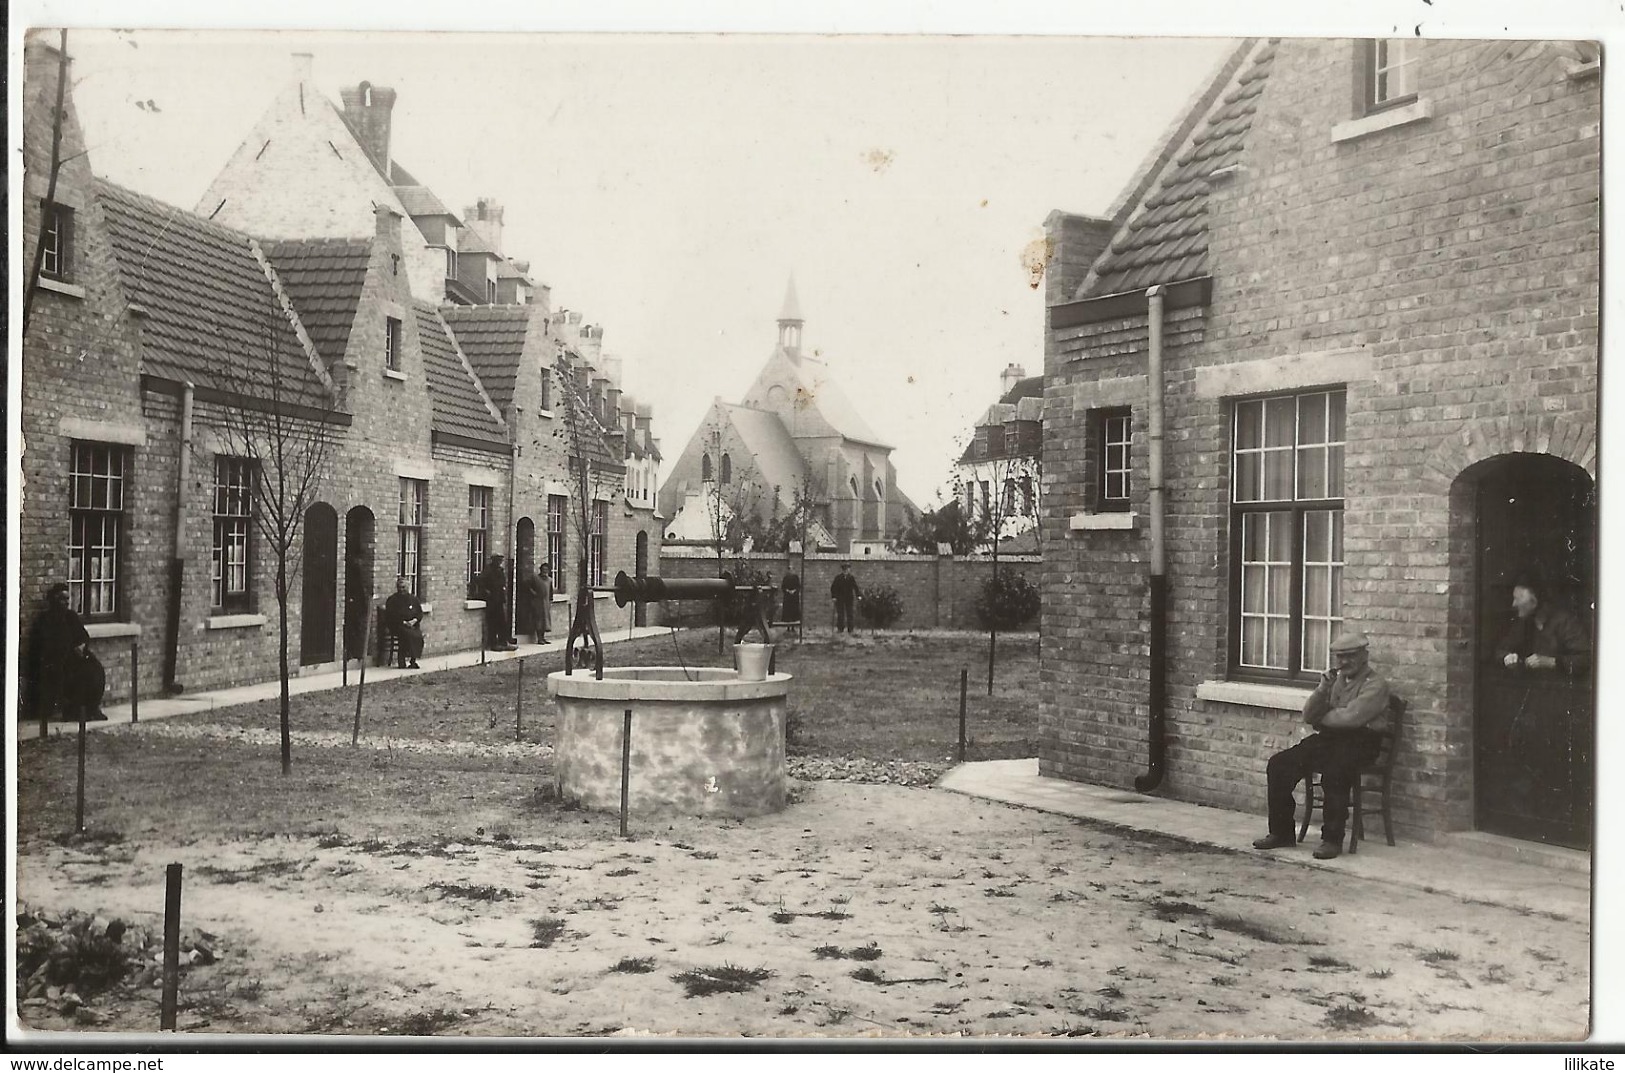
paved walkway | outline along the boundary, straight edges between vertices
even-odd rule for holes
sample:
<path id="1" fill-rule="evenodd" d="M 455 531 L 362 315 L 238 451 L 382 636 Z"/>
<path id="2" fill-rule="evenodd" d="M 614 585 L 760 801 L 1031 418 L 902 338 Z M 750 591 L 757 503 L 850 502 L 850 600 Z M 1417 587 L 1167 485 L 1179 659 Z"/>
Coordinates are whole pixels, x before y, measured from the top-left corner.
<path id="1" fill-rule="evenodd" d="M 168 697 L 140 697 L 138 709 L 140 723 L 275 698 L 281 693 L 278 679 L 253 684 Z M 368 665 L 366 673 L 368 683 L 374 683 L 480 664 L 482 655 L 477 649 L 420 658 L 420 669 L 408 670 Z M 346 683 L 343 672 L 337 670 L 291 678 L 290 693 L 294 695 L 342 688 Z M 488 663 L 563 651 L 564 641 L 561 637 L 544 645 L 521 644 L 517 650 L 483 654 Z M 131 723 L 131 705 L 127 702 L 102 706 L 108 721 L 86 724 L 91 731 Z M 606 632 L 603 637 L 606 646 L 626 640 L 665 635 L 670 631 L 664 625 Z M 15 722 L 17 741 L 36 740 L 40 737 L 38 720 Z M 77 733 L 77 723 L 55 722 L 48 725 L 51 735 Z M 359 663 L 352 663 L 347 675 L 351 685 L 359 678 Z"/>
<path id="2" fill-rule="evenodd" d="M 1452 895 L 1465 899 L 1555 914 L 1577 921 L 1590 921 L 1590 854 L 1477 833 L 1450 836 L 1436 844 L 1400 840 L 1390 848 L 1382 836 L 1380 818 L 1367 824 L 1367 835 L 1356 852 L 1328 861 L 1316 861 L 1310 854 L 1318 839 L 1313 829 L 1305 843 L 1291 850 L 1253 851 L 1251 841 L 1265 833 L 1263 817 L 1128 791 L 1038 775 L 1036 758 L 968 763 L 955 767 L 936 784 L 939 788 L 981 798 L 1231 849 L 1280 861 L 1283 867 L 1310 867 Z"/>

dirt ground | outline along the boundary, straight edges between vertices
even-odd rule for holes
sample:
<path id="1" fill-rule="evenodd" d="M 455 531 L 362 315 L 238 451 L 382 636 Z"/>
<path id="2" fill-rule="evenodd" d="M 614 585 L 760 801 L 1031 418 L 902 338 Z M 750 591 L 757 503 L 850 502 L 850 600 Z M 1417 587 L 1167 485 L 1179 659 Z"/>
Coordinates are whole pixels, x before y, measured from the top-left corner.
<path id="1" fill-rule="evenodd" d="M 295 823 L 285 835 L 199 831 L 194 839 L 132 828 L 118 841 L 24 838 L 17 861 L 19 901 L 161 928 L 165 864 L 185 865 L 184 926 L 213 933 L 219 960 L 184 972 L 179 1027 L 188 1032 L 546 1037 L 678 1035 L 710 1037 L 988 1036 L 1459 1040 L 1582 1039 L 1588 1018 L 1587 923 L 1515 911 L 1097 826 L 925 788 L 801 781 L 786 812 L 748 821 L 634 820 L 630 839 L 619 839 L 614 817 L 563 809 L 538 792 L 525 799 L 512 778 L 469 778 L 458 810 L 435 810 L 431 824 Z M 100 1024 L 85 1030 L 39 1003 L 20 1012 L 29 1029 L 104 1032 L 157 1030 L 159 991 L 119 989 L 94 1001 Z"/>

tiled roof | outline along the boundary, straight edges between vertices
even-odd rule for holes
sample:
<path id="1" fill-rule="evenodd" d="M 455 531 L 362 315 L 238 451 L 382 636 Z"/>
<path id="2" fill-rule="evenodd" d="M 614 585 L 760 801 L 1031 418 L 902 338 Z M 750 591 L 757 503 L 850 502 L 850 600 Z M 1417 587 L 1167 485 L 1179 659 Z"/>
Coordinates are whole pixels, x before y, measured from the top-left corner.
<path id="1" fill-rule="evenodd" d="M 472 374 L 457 353 L 457 348 L 433 305 L 414 301 L 421 349 L 424 358 L 432 407 L 432 431 L 499 444 L 508 443 L 508 430 L 490 411 Z"/>
<path id="2" fill-rule="evenodd" d="M 778 489 L 782 505 L 786 508 L 793 506 L 795 496 L 807 471 L 806 462 L 777 414 L 740 405 L 723 404 L 728 417 L 769 487 Z"/>
<path id="3" fill-rule="evenodd" d="M 555 366 L 553 370 L 556 397 L 565 408 L 563 415 L 567 431 L 575 417 L 579 419 L 580 444 L 571 443 L 567 448 L 572 456 L 580 452 L 596 469 L 624 472 L 625 466 L 624 451 L 612 448 L 605 435 L 605 431 L 593 415 L 591 407 L 570 376 L 561 372 L 561 367 Z M 567 401 L 562 397 L 567 392 L 571 401 Z"/>
<path id="4" fill-rule="evenodd" d="M 429 187 L 418 185 L 398 185 L 392 188 L 409 216 L 426 216 L 437 215 L 455 218 L 455 214 L 442 203 Z"/>
<path id="5" fill-rule="evenodd" d="M 1042 375 L 1025 378 L 1017 381 L 1000 399 L 1000 403 L 1015 403 L 1024 398 L 1042 398 L 1045 389 Z"/>
<path id="6" fill-rule="evenodd" d="M 268 240 L 261 245 L 312 340 L 328 368 L 343 358 L 367 272 L 371 251 L 370 241 L 361 239 Z"/>
<path id="7" fill-rule="evenodd" d="M 96 195 L 107 221 L 120 279 L 129 302 L 143 307 L 141 360 L 144 373 L 221 390 L 263 397 L 275 390 L 279 397 L 325 409 L 328 398 L 246 235 L 108 182 L 97 179 Z"/>
<path id="8" fill-rule="evenodd" d="M 1236 83 L 1216 105 L 1186 151 L 1165 172 L 1136 215 L 1116 237 L 1097 268 L 1096 277 L 1085 297 L 1103 296 L 1207 275 L 1207 202 L 1210 176 L 1219 169 L 1238 163 L 1275 55 L 1276 42 L 1264 42 Z"/>
<path id="9" fill-rule="evenodd" d="M 511 406 L 516 375 L 522 355 L 531 311 L 528 306 L 444 306 L 440 311 L 488 393 L 505 410 Z"/>
<path id="10" fill-rule="evenodd" d="M 485 253 L 494 257 L 498 256 L 487 240 L 475 228 L 465 226 L 458 229 L 458 250 L 459 254 L 476 253 Z"/>
<path id="11" fill-rule="evenodd" d="M 827 365 L 821 360 L 803 356 L 792 364 L 804 393 L 802 397 L 811 400 L 813 406 L 834 429 L 847 439 L 871 445 L 886 447 L 890 445 L 881 440 L 859 413 L 848 397 L 831 375 Z"/>

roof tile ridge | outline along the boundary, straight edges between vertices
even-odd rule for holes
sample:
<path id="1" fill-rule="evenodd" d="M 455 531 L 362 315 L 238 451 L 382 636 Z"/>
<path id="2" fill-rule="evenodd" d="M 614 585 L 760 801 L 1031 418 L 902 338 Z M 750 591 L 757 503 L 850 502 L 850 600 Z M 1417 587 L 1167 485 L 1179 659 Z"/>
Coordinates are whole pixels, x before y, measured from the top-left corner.
<path id="1" fill-rule="evenodd" d="M 317 348 L 305 328 L 289 296 L 283 287 L 277 272 L 254 238 L 250 237 L 246 240 L 249 248 L 271 287 L 301 346 L 312 369 L 331 397 L 336 399 L 339 394 L 337 384 L 326 367 Z"/>
<path id="2" fill-rule="evenodd" d="M 1073 292 L 1074 300 L 1087 295 L 1100 278 L 1099 266 L 1110 254 L 1116 241 L 1132 223 L 1138 211 L 1163 187 L 1165 178 L 1180 169 L 1180 163 L 1224 104 L 1224 94 L 1250 67 L 1248 61 L 1273 43 L 1268 39 L 1247 38 L 1224 61 L 1209 82 L 1202 87 L 1168 130 L 1134 181 L 1126 188 L 1119 203 L 1113 205 L 1109 214 L 1112 221 L 1111 237 L 1084 278 Z"/>
<path id="3" fill-rule="evenodd" d="M 429 309 L 439 326 L 444 330 L 463 368 L 495 422 L 511 435 L 511 430 L 507 421 L 489 393 L 460 344 L 455 333 L 438 308 Z"/>

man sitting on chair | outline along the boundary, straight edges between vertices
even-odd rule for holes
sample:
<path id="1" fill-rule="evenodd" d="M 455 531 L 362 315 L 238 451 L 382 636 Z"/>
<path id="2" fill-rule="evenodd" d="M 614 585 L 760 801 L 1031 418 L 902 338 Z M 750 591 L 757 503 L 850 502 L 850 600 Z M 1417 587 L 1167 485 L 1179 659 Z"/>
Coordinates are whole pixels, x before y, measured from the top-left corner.
<path id="1" fill-rule="evenodd" d="M 1298 783 L 1320 772 L 1323 798 L 1322 842 L 1312 855 L 1319 860 L 1340 856 L 1352 788 L 1360 768 L 1375 759 L 1380 748 L 1379 730 L 1388 712 L 1390 686 L 1369 664 L 1368 639 L 1359 631 L 1341 632 L 1331 643 L 1330 651 L 1336 670 L 1327 670 L 1303 707 L 1304 721 L 1317 731 L 1292 747 L 1270 757 L 1267 768 L 1270 834 L 1253 842 L 1255 849 L 1272 849 L 1296 846 L 1294 789 Z"/>
<path id="2" fill-rule="evenodd" d="M 423 650 L 424 640 L 421 626 L 424 607 L 418 597 L 408 591 L 408 579 L 400 576 L 397 580 L 395 593 L 388 598 L 385 605 L 385 620 L 397 641 L 397 658 L 399 668 L 419 668 L 418 659 Z"/>

